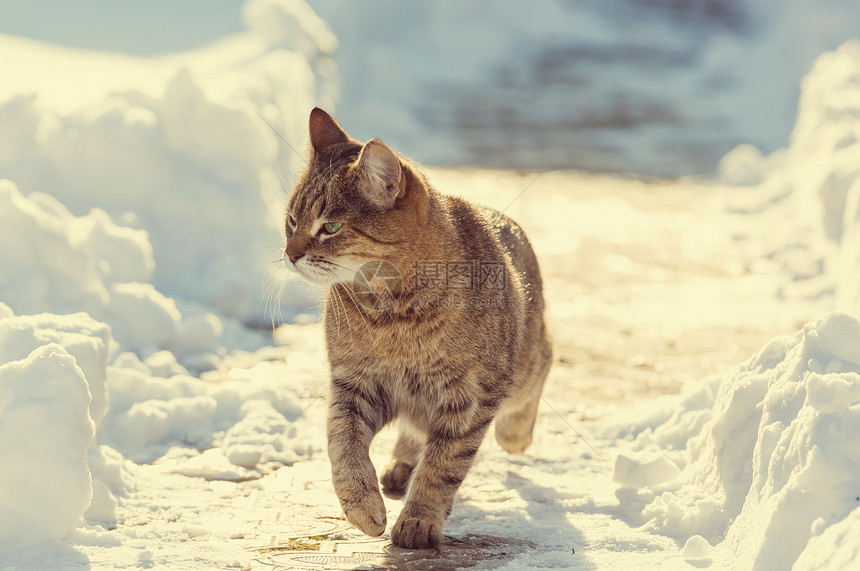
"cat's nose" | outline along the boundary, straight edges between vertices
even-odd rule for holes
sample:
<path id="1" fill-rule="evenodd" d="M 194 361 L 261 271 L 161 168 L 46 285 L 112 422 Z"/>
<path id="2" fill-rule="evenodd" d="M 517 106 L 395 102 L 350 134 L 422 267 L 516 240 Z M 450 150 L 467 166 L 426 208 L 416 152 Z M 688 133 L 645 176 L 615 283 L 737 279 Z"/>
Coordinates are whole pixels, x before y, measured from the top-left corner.
<path id="1" fill-rule="evenodd" d="M 290 261 L 294 264 L 303 257 L 308 249 L 308 245 L 309 237 L 305 236 L 294 236 L 288 240 L 285 249 L 285 254 L 289 257 Z"/>

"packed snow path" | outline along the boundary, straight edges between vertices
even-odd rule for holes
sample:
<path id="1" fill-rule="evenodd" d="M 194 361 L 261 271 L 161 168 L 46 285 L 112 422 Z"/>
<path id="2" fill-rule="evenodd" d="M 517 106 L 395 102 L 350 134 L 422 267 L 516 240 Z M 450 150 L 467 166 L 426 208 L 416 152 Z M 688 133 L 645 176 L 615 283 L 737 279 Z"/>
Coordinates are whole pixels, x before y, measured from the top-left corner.
<path id="1" fill-rule="evenodd" d="M 784 276 L 750 272 L 735 245 L 749 218 L 726 213 L 729 190 L 689 183 L 653 184 L 579 174 L 430 171 L 437 187 L 508 211 L 528 231 L 542 262 L 555 355 L 532 445 L 524 455 L 510 456 L 488 437 L 456 499 L 442 550 L 411 553 L 390 547 L 387 534 L 380 540 L 368 538 L 346 525 L 331 487 L 324 435 L 328 375 L 320 324 L 282 326 L 276 333 L 277 347 L 228 357 L 226 369 L 204 374 L 201 382 L 216 388 L 245 383 L 259 399 L 287 388 L 296 394 L 286 426 L 261 406 L 244 417 L 245 430 L 215 431 L 209 451 L 176 442 L 148 458 L 119 462 L 114 472 L 132 482 L 118 499 L 115 528 L 83 527 L 51 549 L 19 550 L 7 562 L 25 568 L 35 560 L 51 567 L 123 568 L 160 565 L 176 568 L 350 568 L 362 564 L 405 568 L 419 558 L 425 568 L 498 567 L 638 568 L 688 568 L 697 555 L 695 540 L 684 550 L 689 530 L 658 532 L 642 524 L 643 497 L 629 498 L 617 482 L 616 457 L 631 455 L 629 440 L 647 424 L 654 427 L 665 421 L 666 395 L 677 392 L 683 384 L 730 368 L 758 351 L 775 334 L 795 332 L 818 308 L 781 302 L 776 293 Z M 190 413 L 187 396 L 163 396 L 187 436 L 207 413 Z M 634 479 L 644 473 L 658 484 L 679 468 L 630 459 Z M 371 455 L 379 470 L 388 462 L 395 434 L 388 429 L 375 440 Z M 700 544 L 703 559 L 719 566 L 719 554 Z M 390 525 L 395 521 L 402 502 L 387 500 Z M 247 469 L 240 466 L 243 453 L 254 456 Z M 243 449 L 241 434 L 251 435 Z"/>

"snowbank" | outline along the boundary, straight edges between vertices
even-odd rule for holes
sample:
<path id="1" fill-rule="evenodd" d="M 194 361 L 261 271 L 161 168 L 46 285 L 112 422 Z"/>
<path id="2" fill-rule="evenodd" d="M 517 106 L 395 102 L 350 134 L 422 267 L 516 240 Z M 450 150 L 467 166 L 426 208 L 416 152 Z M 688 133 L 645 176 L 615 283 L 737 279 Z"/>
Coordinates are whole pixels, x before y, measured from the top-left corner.
<path id="1" fill-rule="evenodd" d="M 122 345 L 131 350 L 150 352 L 155 348 L 172 347 L 181 341 L 181 318 L 173 301 L 158 292 L 149 283 L 155 267 L 147 232 L 116 225 L 103 210 L 93 209 L 87 216 L 75 217 L 53 196 L 35 192 L 25 197 L 11 181 L 0 181 L 0 263 L 4 269 L 0 282 L 0 298 L 17 313 L 29 314 L 45 312 L 64 313 L 82 311 L 112 324 Z M 217 342 L 202 349 L 217 350 Z"/>
<path id="2" fill-rule="evenodd" d="M 106 367 L 112 344 L 108 327 L 83 314 L 64 316 L 42 315 L 16 318 L 7 310 L 0 319 L 0 456 L 4 459 L 0 466 L 0 543 L 62 538 L 72 531 L 90 504 L 93 494 L 88 454 L 99 424 L 107 410 Z"/>
<path id="3" fill-rule="evenodd" d="M 0 315 L 0 363 L 6 364 L 15 361 L 25 360 L 30 353 L 49 344 L 58 344 L 73 358 L 82 375 L 86 380 L 90 401 L 88 405 L 90 418 L 98 425 L 105 415 L 108 408 L 106 382 L 106 369 L 112 346 L 112 340 L 109 329 L 105 324 L 96 321 L 82 313 L 64 316 L 46 314 L 23 317 L 14 317 L 10 310 L 6 316 Z"/>
<path id="4" fill-rule="evenodd" d="M 90 404 L 90 396 L 86 382 L 74 359 L 59 345 L 49 344 L 34 351 L 23 360 L 13 361 L 0 366 L 0 451 L 3 461 L 0 465 L 0 542 L 29 542 L 46 538 L 61 539 L 72 531 L 91 501 L 91 478 L 87 463 L 87 452 L 94 435 L 94 425 L 87 411 Z"/>
<path id="5" fill-rule="evenodd" d="M 244 362 L 259 368 L 283 356 L 271 348 L 248 354 L 270 338 L 244 330 L 242 323 L 266 323 L 265 309 L 290 317 L 307 308 L 307 296 L 284 297 L 281 307 L 262 307 L 263 286 L 282 250 L 284 184 L 302 161 L 307 113 L 317 103 L 331 107 L 334 71 L 326 54 L 337 47 L 330 31 L 301 0 L 255 0 L 244 8 L 247 31 L 194 52 L 146 59 L 65 49 L 0 35 L 0 66 L 8 71 L 0 92 L 0 412 L 0 550 L 20 542 L 64 538 L 80 524 L 112 528 L 120 524 L 119 499 L 133 491 L 140 463 L 157 463 L 164 471 L 213 479 L 247 480 L 309 454 L 305 437 L 286 428 L 299 416 L 296 393 L 271 379 L 250 381 L 234 372 Z"/>
<path id="6" fill-rule="evenodd" d="M 284 186 L 304 160 L 307 112 L 315 105 L 332 106 L 333 67 L 326 53 L 337 45 L 324 25 L 302 1 L 260 0 L 245 7 L 248 31 L 192 52 L 145 59 L 60 48 L 0 35 L 0 66 L 9 71 L 0 89 L 0 176 L 13 180 L 21 190 L 47 192 L 93 227 L 94 255 L 110 262 L 111 283 L 152 282 L 155 290 L 180 302 L 194 301 L 246 322 L 263 324 L 269 319 L 260 303 L 261 291 L 282 252 Z M 124 300 L 113 305 L 122 320 L 146 305 L 163 302 L 152 289 L 121 287 L 114 293 L 95 287 L 92 277 L 102 271 L 79 254 L 62 269 L 73 282 L 67 287 L 87 290 L 87 308 L 73 303 L 73 311 L 103 305 L 110 294 Z M 288 318 L 307 307 L 307 299 L 285 299 L 282 311 Z M 175 311 L 162 306 L 161 324 L 171 331 L 179 325 Z M 117 255 L 120 242 L 137 244 L 134 258 Z M 34 201 L 50 211 L 65 211 L 41 194 Z M 19 313 L 34 311 L 24 304 L 12 308 Z M 2 240 L 2 251 L 16 243 Z M 144 230 L 152 246 L 144 246 Z"/>
<path id="7" fill-rule="evenodd" d="M 811 321 L 796 336 L 775 338 L 757 354 L 731 372 L 686 387 L 683 394 L 672 402 L 669 416 L 656 423 L 645 421 L 631 425 L 635 436 L 632 456 L 619 455 L 615 474 L 623 509 L 650 529 L 686 541 L 698 535 L 727 553 L 732 560 L 755 569 L 786 569 L 803 561 L 802 569 L 818 565 L 817 555 L 836 537 L 843 538 L 836 553 L 827 553 L 833 561 L 844 560 L 860 551 L 858 520 L 860 509 L 860 351 L 860 320 L 846 314 L 832 313 Z M 700 539 L 690 544 L 691 558 L 707 551 Z"/>
<path id="8" fill-rule="evenodd" d="M 271 348 L 243 357 L 253 367 L 240 369 L 241 355 L 230 357 L 233 367 L 229 376 L 214 371 L 204 380 L 190 376 L 170 352 L 162 351 L 142 361 L 130 351 L 111 358 L 113 343 L 108 327 L 85 314 L 13 316 L 6 305 L 0 308 L 0 458 L 0 547 L 24 539 L 31 541 L 65 538 L 81 521 L 113 528 L 118 524 L 117 501 L 134 489 L 136 463 L 158 463 L 167 472 L 212 479 L 249 480 L 311 454 L 311 435 L 285 430 L 301 415 L 296 392 L 265 373 L 269 360 L 280 358 L 280 352 Z"/>
<path id="9" fill-rule="evenodd" d="M 264 382 L 251 382 L 233 372 L 233 378 L 210 382 L 175 372 L 153 372 L 147 364 L 139 361 L 132 353 L 118 357 L 116 364 L 108 367 L 108 385 L 111 398 L 111 409 L 104 428 L 105 442 L 136 463 L 151 463 L 169 453 L 175 457 L 179 446 L 184 457 L 196 456 L 199 451 L 218 448 L 207 456 L 209 462 L 217 457 L 219 465 L 232 467 L 235 476 L 220 479 L 248 478 L 247 472 L 267 463 L 291 464 L 306 451 L 302 440 L 282 434 L 287 425 L 298 417 L 300 412 L 294 390 L 283 386 L 272 386 L 269 378 Z M 266 368 L 266 362 L 256 366 Z"/>
<path id="10" fill-rule="evenodd" d="M 757 216 L 764 211 L 779 223 L 767 228 L 766 236 L 752 232 L 757 252 L 762 259 L 779 266 L 796 284 L 792 293 L 807 296 L 833 295 L 835 309 L 860 314 L 860 40 L 844 43 L 837 51 L 821 55 L 803 81 L 795 126 L 788 147 L 764 158 L 747 147 L 736 149 L 723 159 L 722 170 L 727 181 L 735 183 L 760 183 L 745 199 L 746 204 L 739 208 Z M 808 281 L 823 275 L 826 281 Z"/>

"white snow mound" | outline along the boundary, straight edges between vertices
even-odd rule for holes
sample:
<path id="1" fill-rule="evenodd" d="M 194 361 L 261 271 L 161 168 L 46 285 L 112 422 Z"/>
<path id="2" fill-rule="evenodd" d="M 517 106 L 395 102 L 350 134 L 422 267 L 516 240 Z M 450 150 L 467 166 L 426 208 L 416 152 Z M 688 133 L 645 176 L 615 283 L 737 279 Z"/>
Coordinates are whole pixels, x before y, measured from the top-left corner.
<path id="1" fill-rule="evenodd" d="M 49 344 L 58 344 L 74 358 L 76 366 L 80 369 L 86 380 L 91 398 L 89 415 L 98 427 L 108 408 L 106 382 L 106 369 L 111 350 L 112 340 L 109 327 L 102 323 L 96 321 L 84 313 L 64 316 L 45 314 L 26 316 L 0 318 L 0 363 L 7 363 L 26 359 L 32 351 Z"/>
<path id="2" fill-rule="evenodd" d="M 95 209 L 85 216 L 75 217 L 55 197 L 34 191 L 25 197 L 11 181 L 0 179 L 0 265 L 4 270 L 0 278 L 0 297 L 10 309 L 19 314 L 86 312 L 112 326 L 114 336 L 125 349 L 148 354 L 158 349 L 169 348 L 182 354 L 217 350 L 223 330 L 217 316 L 196 310 L 185 324 L 174 300 L 162 294 L 146 281 L 151 279 L 155 268 L 152 249 L 146 232 L 115 224 L 103 210 Z"/>
<path id="3" fill-rule="evenodd" d="M 88 520 L 111 526 L 116 524 L 116 494 L 124 494 L 131 485 L 124 458 L 111 448 L 96 445 L 93 436 L 102 433 L 101 423 L 108 413 L 107 365 L 114 345 L 108 326 L 82 313 L 62 316 L 47 314 L 17 316 L 0 308 L 0 347 L 0 416 L 0 454 L 4 459 L 0 481 L 0 504 L 9 506 L 0 510 L 0 543 L 23 538 L 38 540 L 46 537 L 61 538 L 68 534 L 83 514 Z M 20 530 L 13 522 L 20 513 L 28 514 Z"/>
<path id="4" fill-rule="evenodd" d="M 816 558 L 803 555 L 804 549 L 821 550 L 815 537 L 823 534 L 844 536 L 840 557 L 860 551 L 860 528 L 853 513 L 860 509 L 860 362 L 860 320 L 846 314 L 831 313 L 810 322 L 793 337 L 777 337 L 746 362 L 726 375 L 715 377 L 686 390 L 671 418 L 654 428 L 645 428 L 634 441 L 633 449 L 652 457 L 656 452 L 671 457 L 682 470 L 673 484 L 657 477 L 659 485 L 634 493 L 619 492 L 623 502 L 642 501 L 640 519 L 653 530 L 684 540 L 698 534 L 729 553 L 732 560 L 750 562 L 753 569 L 789 569 L 796 560 L 814 563 Z M 618 463 L 616 481 L 629 482 L 633 459 Z M 690 546 L 691 557 L 698 558 L 701 550 Z"/>
<path id="5" fill-rule="evenodd" d="M 21 360 L 12 361 L 0 366 L 0 456 L 3 460 L 0 464 L 0 543 L 23 542 L 27 543 L 47 539 L 62 539 L 73 530 L 90 503 L 92 492 L 91 477 L 87 462 L 87 452 L 95 433 L 95 425 L 89 414 L 90 396 L 86 380 L 75 359 L 58 344 L 49 344 L 38 348 Z"/>
<path id="6" fill-rule="evenodd" d="M 63 236 L 58 223 L 55 240 L 72 242 L 92 251 L 97 266 L 84 250 L 67 259 L 50 251 L 49 244 L 29 246 L 15 232 L 26 220 L 5 229 L 0 219 L 0 244 L 17 244 L 22 259 L 37 248 L 41 265 L 54 267 L 67 281 L 45 283 L 33 276 L 16 282 L 19 287 L 32 286 L 31 305 L 53 293 L 75 310 L 104 306 L 111 293 L 126 297 L 125 309 L 145 298 L 163 305 L 166 296 L 182 301 L 194 301 L 245 322 L 266 323 L 259 297 L 283 246 L 283 209 L 285 188 L 303 166 L 308 112 L 316 105 L 333 108 L 334 67 L 326 53 L 338 44 L 326 26 L 302 0 L 259 0 L 242 9 L 249 29 L 194 51 L 151 58 L 138 58 L 62 48 L 0 35 L 0 67 L 8 71 L 0 91 L 0 178 L 11 178 L 21 189 L 45 191 L 60 200 L 73 214 L 86 218 L 88 237 Z M 98 285 L 96 277 L 115 283 L 152 283 L 162 298 L 146 292 L 113 292 Z M 302 299 L 283 298 L 283 307 L 272 310 L 289 318 L 310 304 L 306 296 Z M 69 217 L 55 201 L 40 198 L 35 202 L 56 219 Z M 165 305 L 160 317 L 168 335 L 177 333 Z M 19 313 L 56 309 L 12 306 Z"/>
<path id="7" fill-rule="evenodd" d="M 860 315 L 860 40 L 851 40 L 834 51 L 820 56 L 802 82 L 796 122 L 788 147 L 765 157 L 747 145 L 736 148 L 723 159 L 719 168 L 725 181 L 739 184 L 753 184 L 761 181 L 756 190 L 750 192 L 749 201 L 743 208 L 752 214 L 751 227 L 762 226 L 755 218 L 765 212 L 770 220 L 778 220 L 778 224 L 766 225 L 761 235 L 753 235 L 751 245 L 761 258 L 778 265 L 790 278 L 785 287 L 804 297 L 835 296 L 834 309 Z M 823 275 L 827 284 L 802 284 Z"/>

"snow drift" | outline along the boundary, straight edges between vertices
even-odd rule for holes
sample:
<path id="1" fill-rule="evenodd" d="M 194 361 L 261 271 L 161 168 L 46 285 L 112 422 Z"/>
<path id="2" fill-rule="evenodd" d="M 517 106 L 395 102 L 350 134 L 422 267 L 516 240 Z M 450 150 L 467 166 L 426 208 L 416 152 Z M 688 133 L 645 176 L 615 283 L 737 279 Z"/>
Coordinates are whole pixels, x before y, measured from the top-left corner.
<path id="1" fill-rule="evenodd" d="M 21 190 L 47 192 L 78 217 L 101 208 L 92 218 L 147 232 L 153 253 L 142 252 L 118 266 L 119 257 L 111 258 L 114 282 L 148 282 L 169 297 L 197 302 L 245 322 L 265 323 L 259 295 L 274 261 L 281 256 L 285 186 L 302 163 L 308 111 L 315 105 L 332 106 L 333 68 L 328 56 L 337 44 L 324 25 L 302 1 L 261 0 L 245 7 L 247 31 L 196 51 L 146 59 L 60 48 L 0 35 L 0 64 L 8 71 L 0 91 L 0 177 L 10 178 Z M 116 295 L 126 300 L 125 310 L 131 311 L 153 292 L 123 288 Z M 287 299 L 283 309 L 287 318 L 306 305 L 306 299 Z M 124 230 L 123 239 L 140 243 L 142 234 Z M 91 304 L 100 304 L 105 292 L 91 291 Z M 31 311 L 24 306 L 12 308 L 19 313 Z M 175 316 L 163 315 L 169 323 Z"/>
<path id="2" fill-rule="evenodd" d="M 633 430 L 639 432 L 633 443 L 634 457 L 619 456 L 614 479 L 624 487 L 619 493 L 623 506 L 647 527 L 686 542 L 697 535 L 729 553 L 730 559 L 756 569 L 786 569 L 798 562 L 797 568 L 810 568 L 821 564 L 818 544 L 824 534 L 841 536 L 845 540 L 831 545 L 826 556 L 830 561 L 849 560 L 860 551 L 856 526 L 860 505 L 860 445 L 856 437 L 860 429 L 860 320 L 846 314 L 832 313 L 809 322 L 799 334 L 774 339 L 757 354 L 731 372 L 686 387 L 667 418 L 638 424 Z"/>
<path id="3" fill-rule="evenodd" d="M 766 157 L 747 147 L 736 149 L 724 158 L 721 167 L 724 178 L 730 182 L 756 185 L 737 208 L 754 216 L 764 212 L 781 220 L 779 226 L 766 228 L 766 233 L 751 231 L 752 249 L 759 258 L 756 262 L 775 264 L 795 282 L 786 286 L 786 295 L 806 297 L 833 296 L 835 309 L 860 314 L 860 41 L 854 40 L 842 45 L 838 50 L 821 55 L 802 82 L 796 122 L 788 147 Z"/>
<path id="4" fill-rule="evenodd" d="M 94 425 L 87 412 L 90 400 L 87 384 L 74 359 L 58 345 L 48 345 L 34 351 L 23 360 L 6 363 L 0 367 L 0 452 L 3 458 L 0 474 L 0 542 L 24 541 L 28 542 L 45 538 L 62 539 L 75 527 L 91 500 L 91 483 L 86 454 L 94 435 Z M 34 378 L 42 379 L 40 383 L 30 382 Z"/>
<path id="5" fill-rule="evenodd" d="M 267 337 L 246 331 L 241 323 L 265 323 L 262 288 L 281 253 L 285 181 L 302 162 L 308 112 L 316 103 L 331 107 L 335 72 L 328 57 L 337 41 L 303 1 L 254 0 L 242 9 L 248 31 L 192 52 L 145 59 L 67 49 L 0 35 L 0 63 L 7 72 L 0 92 L 0 456 L 0 545 L 64 538 L 81 524 L 116 527 L 118 500 L 135 487 L 136 463 L 161 462 L 165 471 L 215 479 L 250 479 L 309 453 L 302 433 L 281 434 L 299 413 L 294 390 L 240 378 L 224 378 L 229 367 L 281 358 L 276 349 L 244 354 L 263 345 Z M 306 308 L 308 299 L 296 294 L 271 311 L 290 316 Z M 208 381 L 189 375 L 210 370 Z"/>
<path id="6" fill-rule="evenodd" d="M 31 314 L 44 312 L 67 313 L 82 311 L 111 324 L 120 343 L 129 350 L 150 353 L 159 348 L 181 349 L 192 346 L 201 351 L 217 351 L 221 324 L 214 315 L 209 316 L 210 331 L 184 324 L 175 302 L 159 292 L 149 283 L 155 267 L 151 246 L 146 232 L 116 225 L 102 209 L 94 209 L 86 216 L 74 217 L 56 198 L 36 191 L 25 197 L 12 182 L 0 180 L 0 262 L 4 270 L 0 278 L 0 298 L 17 313 Z"/>
<path id="7" fill-rule="evenodd" d="M 99 422 L 106 415 L 107 397 L 105 379 L 111 341 L 108 328 L 83 314 L 64 316 L 43 315 L 25 318 L 12 316 L 8 308 L 0 316 L 0 397 L 0 501 L 0 543 L 63 538 L 75 528 L 92 499 L 92 483 L 88 455 Z"/>

